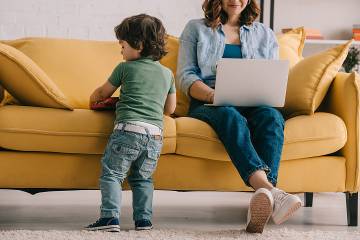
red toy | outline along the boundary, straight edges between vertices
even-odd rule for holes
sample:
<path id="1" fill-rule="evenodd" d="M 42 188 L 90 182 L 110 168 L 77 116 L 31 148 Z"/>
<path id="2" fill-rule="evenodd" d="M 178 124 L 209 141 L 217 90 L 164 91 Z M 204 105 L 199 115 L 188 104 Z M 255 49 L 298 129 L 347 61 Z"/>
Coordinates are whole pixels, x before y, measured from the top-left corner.
<path id="1" fill-rule="evenodd" d="M 97 102 L 92 104 L 90 107 L 93 110 L 101 111 L 104 110 L 115 110 L 116 106 L 116 104 L 119 99 L 118 97 L 109 97 L 102 101 Z"/>

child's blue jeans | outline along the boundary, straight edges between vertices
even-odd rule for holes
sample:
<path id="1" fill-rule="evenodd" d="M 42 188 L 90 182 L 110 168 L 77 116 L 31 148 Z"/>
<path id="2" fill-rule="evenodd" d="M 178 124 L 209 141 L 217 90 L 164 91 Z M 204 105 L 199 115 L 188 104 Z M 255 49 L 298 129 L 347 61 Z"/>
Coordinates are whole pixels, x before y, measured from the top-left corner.
<path id="1" fill-rule="evenodd" d="M 153 183 L 152 175 L 155 170 L 162 146 L 162 138 L 156 139 L 147 132 L 146 134 L 124 131 L 125 124 L 122 130 L 114 130 L 111 135 L 102 158 L 102 171 L 100 179 L 100 188 L 102 196 L 102 203 L 100 209 L 102 218 L 115 217 L 119 218 L 120 214 L 122 184 L 129 171 L 128 181 L 133 193 L 133 217 L 134 221 L 144 219 L 151 220 L 152 216 Z"/>
<path id="2" fill-rule="evenodd" d="M 233 163 L 245 183 L 249 186 L 249 178 L 256 170 L 264 170 L 267 174 L 268 180 L 276 187 L 277 181 L 279 164 L 282 152 L 284 137 L 284 119 L 280 112 L 274 108 L 265 106 L 257 107 L 237 107 L 227 106 L 219 107 L 205 106 L 204 103 L 192 98 L 189 111 L 189 116 L 203 121 L 209 124 L 214 130 L 223 144 Z"/>

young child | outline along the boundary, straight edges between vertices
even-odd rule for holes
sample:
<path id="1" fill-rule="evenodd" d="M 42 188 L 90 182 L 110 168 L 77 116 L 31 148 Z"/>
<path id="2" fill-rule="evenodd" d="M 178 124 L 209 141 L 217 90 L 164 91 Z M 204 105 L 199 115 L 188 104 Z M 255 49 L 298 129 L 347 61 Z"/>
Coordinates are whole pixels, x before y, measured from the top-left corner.
<path id="1" fill-rule="evenodd" d="M 160 20 L 145 14 L 141 14 L 127 18 L 114 29 L 118 40 L 122 47 L 122 54 L 126 62 L 120 63 L 114 70 L 108 80 L 103 85 L 96 89 L 90 97 L 90 105 L 103 100 L 111 96 L 117 88 L 121 86 L 119 100 L 116 105 L 116 117 L 114 129 L 111 135 L 102 158 L 102 171 L 100 179 L 100 187 L 102 198 L 100 219 L 85 228 L 89 230 L 120 231 L 119 223 L 121 199 L 121 185 L 129 172 L 128 181 L 133 193 L 133 218 L 136 230 L 147 230 L 151 229 L 153 189 L 152 175 L 156 167 L 162 146 L 163 114 L 169 115 L 174 112 L 176 105 L 176 97 L 173 73 L 158 62 L 166 53 L 165 49 L 165 30 Z"/>

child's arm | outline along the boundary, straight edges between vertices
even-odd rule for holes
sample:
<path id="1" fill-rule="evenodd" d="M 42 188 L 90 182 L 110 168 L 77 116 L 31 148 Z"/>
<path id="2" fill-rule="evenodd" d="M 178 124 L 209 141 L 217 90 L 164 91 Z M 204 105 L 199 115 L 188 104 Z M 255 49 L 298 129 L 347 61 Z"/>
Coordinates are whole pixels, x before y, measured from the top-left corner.
<path id="1" fill-rule="evenodd" d="M 95 103 L 101 101 L 102 101 L 111 96 L 116 91 L 117 87 L 113 86 L 109 81 L 106 81 L 103 85 L 99 87 L 91 94 L 90 99 L 90 106 Z"/>
<path id="2" fill-rule="evenodd" d="M 164 109 L 164 114 L 167 115 L 172 115 L 170 114 L 174 113 L 176 106 L 176 92 L 168 94 L 165 102 Z"/>

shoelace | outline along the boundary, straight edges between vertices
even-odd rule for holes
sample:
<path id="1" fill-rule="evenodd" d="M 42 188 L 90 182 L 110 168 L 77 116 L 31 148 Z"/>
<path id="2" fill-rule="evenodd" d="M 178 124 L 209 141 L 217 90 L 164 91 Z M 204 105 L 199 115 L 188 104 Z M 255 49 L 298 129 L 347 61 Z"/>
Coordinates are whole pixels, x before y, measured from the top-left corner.
<path id="1" fill-rule="evenodd" d="M 89 225 L 89 227 L 93 227 L 99 224 L 101 220 L 102 219 L 98 219 L 95 223 Z"/>
<path id="2" fill-rule="evenodd" d="M 287 193 L 286 193 L 283 191 L 279 191 L 273 196 L 274 198 L 274 202 L 279 204 L 281 205 L 279 206 L 280 208 L 283 203 L 283 200 L 287 197 Z M 275 204 L 275 208 L 276 206 L 278 204 Z"/>

